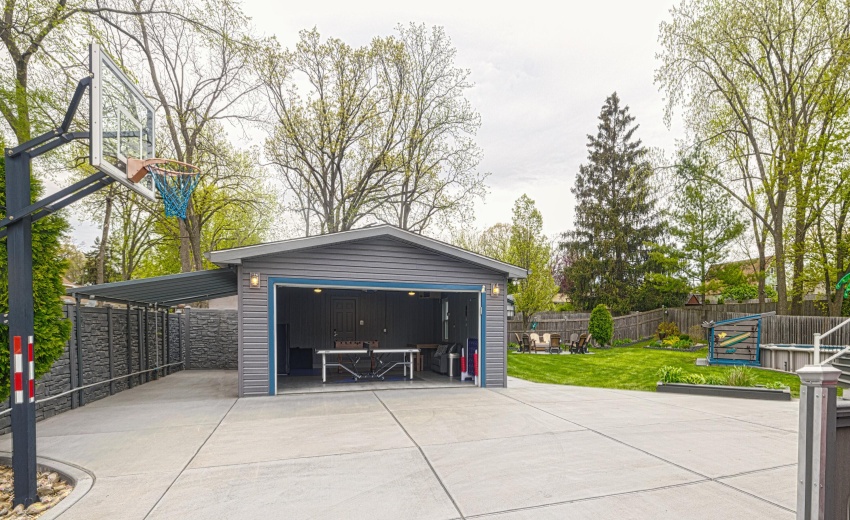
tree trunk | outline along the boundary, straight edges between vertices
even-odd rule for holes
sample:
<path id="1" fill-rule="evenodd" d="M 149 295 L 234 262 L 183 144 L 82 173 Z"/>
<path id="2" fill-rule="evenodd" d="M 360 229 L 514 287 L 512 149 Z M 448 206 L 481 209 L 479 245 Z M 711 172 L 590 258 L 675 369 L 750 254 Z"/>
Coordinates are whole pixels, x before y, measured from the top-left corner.
<path id="1" fill-rule="evenodd" d="M 791 313 L 794 315 L 802 315 L 802 305 L 804 294 L 804 274 L 805 262 L 804 264 L 806 230 L 801 220 L 805 215 L 801 217 L 798 210 L 797 212 L 795 225 L 794 242 L 791 247 L 793 258 L 792 289 L 791 300 Z"/>
<path id="2" fill-rule="evenodd" d="M 788 313 L 787 305 L 788 301 L 787 294 L 785 260 L 785 253 L 783 231 L 783 218 L 782 213 L 778 211 L 774 216 L 774 222 L 772 234 L 774 246 L 774 263 L 776 271 L 777 289 L 777 296 L 776 311 L 777 315 L 784 315 Z"/>
<path id="3" fill-rule="evenodd" d="M 180 235 L 179 248 L 179 253 L 182 272 L 191 272 L 192 268 L 191 260 L 190 256 L 191 248 L 187 223 L 185 219 L 179 218 L 179 231 Z"/>
<path id="4" fill-rule="evenodd" d="M 97 260 L 97 265 L 96 284 L 103 284 L 105 281 L 105 267 L 110 229 L 111 214 L 113 205 L 112 192 L 113 188 L 110 186 L 107 194 L 102 231 Z"/>

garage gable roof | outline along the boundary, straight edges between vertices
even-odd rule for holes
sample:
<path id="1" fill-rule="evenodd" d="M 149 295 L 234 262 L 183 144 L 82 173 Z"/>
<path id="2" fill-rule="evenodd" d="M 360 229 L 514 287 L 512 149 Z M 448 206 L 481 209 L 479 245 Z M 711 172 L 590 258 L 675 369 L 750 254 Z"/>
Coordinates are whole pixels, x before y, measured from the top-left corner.
<path id="1" fill-rule="evenodd" d="M 72 288 L 67 290 L 67 294 L 82 298 L 125 303 L 153 305 L 166 307 L 229 296 L 238 294 L 236 272 L 231 269 L 213 269 L 208 270 L 118 282 Z"/>
<path id="2" fill-rule="evenodd" d="M 508 278 L 524 278 L 528 275 L 525 269 L 465 250 L 461 248 L 393 226 L 384 224 L 348 231 L 260 244 L 231 249 L 209 252 L 206 256 L 211 262 L 222 266 L 226 265 L 241 264 L 243 260 L 258 257 L 284 253 L 366 239 L 380 237 L 390 237 L 451 257 L 499 272 L 507 274 Z"/>

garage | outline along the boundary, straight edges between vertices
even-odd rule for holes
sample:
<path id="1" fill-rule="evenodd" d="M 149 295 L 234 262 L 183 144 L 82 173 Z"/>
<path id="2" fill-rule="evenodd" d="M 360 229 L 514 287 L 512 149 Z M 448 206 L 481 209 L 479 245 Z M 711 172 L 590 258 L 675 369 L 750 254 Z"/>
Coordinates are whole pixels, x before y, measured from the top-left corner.
<path id="1" fill-rule="evenodd" d="M 506 383 L 507 324 L 506 301 L 508 283 L 527 274 L 521 269 L 387 224 L 356 230 L 212 252 L 207 255 L 214 264 L 236 270 L 238 301 L 238 359 L 240 396 L 275 395 L 279 393 L 384 388 L 388 385 L 428 386 L 475 385 L 483 387 L 504 387 Z"/>

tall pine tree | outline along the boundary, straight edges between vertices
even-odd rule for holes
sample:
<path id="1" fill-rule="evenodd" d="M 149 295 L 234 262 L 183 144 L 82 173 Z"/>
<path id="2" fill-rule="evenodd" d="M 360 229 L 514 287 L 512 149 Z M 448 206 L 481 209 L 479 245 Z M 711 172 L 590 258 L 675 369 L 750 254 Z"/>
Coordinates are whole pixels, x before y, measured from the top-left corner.
<path id="1" fill-rule="evenodd" d="M 619 96 L 615 92 L 606 99 L 600 114 L 597 135 L 588 135 L 588 162 L 580 167 L 572 192 L 576 199 L 575 230 L 564 235 L 562 246 L 574 257 L 574 262 L 566 268 L 565 277 L 570 280 L 570 298 L 579 308 L 590 309 L 603 302 L 615 313 L 625 313 L 631 309 L 636 291 L 642 282 L 647 256 L 648 244 L 656 240 L 660 232 L 654 202 L 649 183 L 653 171 L 647 159 L 648 151 L 634 135 L 639 126 L 635 124 L 627 106 L 621 108 Z"/>

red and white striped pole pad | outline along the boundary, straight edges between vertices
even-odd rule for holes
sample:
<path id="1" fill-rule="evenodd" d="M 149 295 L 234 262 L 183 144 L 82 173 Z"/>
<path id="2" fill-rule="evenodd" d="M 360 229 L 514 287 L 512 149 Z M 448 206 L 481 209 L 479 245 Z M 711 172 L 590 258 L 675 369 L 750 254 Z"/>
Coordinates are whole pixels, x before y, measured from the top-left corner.
<path id="1" fill-rule="evenodd" d="M 13 340 L 14 354 L 13 366 L 14 368 L 14 386 L 15 404 L 23 404 L 23 376 L 22 371 L 23 367 L 21 336 L 14 336 Z"/>
<path id="2" fill-rule="evenodd" d="M 34 391 L 34 383 L 35 379 L 34 374 L 34 355 L 33 351 L 34 345 L 33 336 L 28 336 L 28 347 L 29 369 L 28 373 L 29 381 L 29 402 L 33 404 L 35 400 Z"/>

